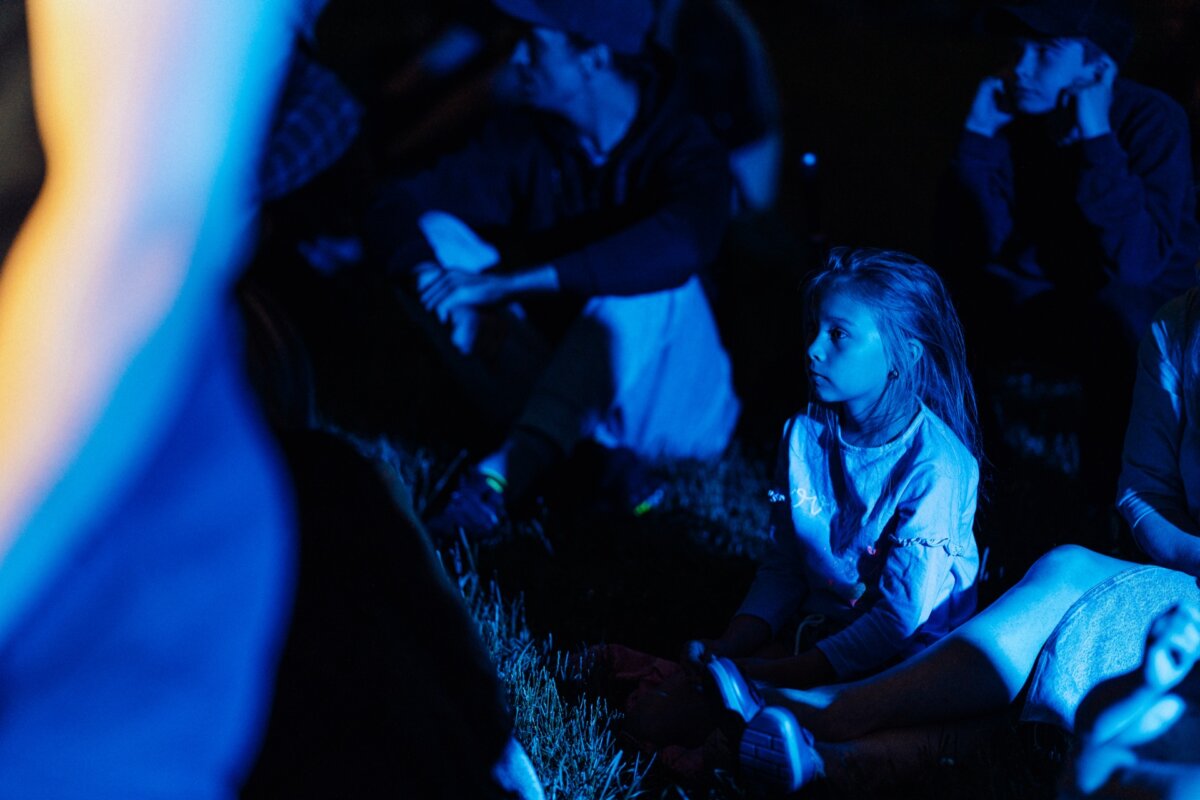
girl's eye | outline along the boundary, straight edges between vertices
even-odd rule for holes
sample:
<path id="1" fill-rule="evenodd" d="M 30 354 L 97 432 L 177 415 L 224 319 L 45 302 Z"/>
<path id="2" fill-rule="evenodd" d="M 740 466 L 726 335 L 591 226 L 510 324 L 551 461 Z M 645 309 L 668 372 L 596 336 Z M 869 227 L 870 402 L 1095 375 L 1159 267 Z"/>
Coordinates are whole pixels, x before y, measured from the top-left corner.
<path id="1" fill-rule="evenodd" d="M 835 328 L 830 331 L 830 336 L 831 340 L 835 341 L 839 341 L 845 338 L 845 333 L 842 329 Z"/>

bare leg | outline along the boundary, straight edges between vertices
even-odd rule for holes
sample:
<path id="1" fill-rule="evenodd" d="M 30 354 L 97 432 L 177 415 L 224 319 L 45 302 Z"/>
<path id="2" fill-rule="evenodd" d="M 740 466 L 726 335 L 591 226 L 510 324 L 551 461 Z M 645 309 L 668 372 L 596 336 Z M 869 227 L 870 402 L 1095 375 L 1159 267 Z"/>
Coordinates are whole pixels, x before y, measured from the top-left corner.
<path id="1" fill-rule="evenodd" d="M 766 689 L 762 691 L 767 704 L 784 706 L 821 741 L 834 742 L 858 738 L 875 731 L 987 714 L 1002 709 L 1014 699 L 1029 676 L 1038 653 L 1068 609 L 1091 587 L 1128 568 L 1129 564 L 1073 545 L 1054 549 L 1034 564 L 1020 582 L 978 615 L 925 652 L 878 675 L 852 683 L 812 690 Z"/>

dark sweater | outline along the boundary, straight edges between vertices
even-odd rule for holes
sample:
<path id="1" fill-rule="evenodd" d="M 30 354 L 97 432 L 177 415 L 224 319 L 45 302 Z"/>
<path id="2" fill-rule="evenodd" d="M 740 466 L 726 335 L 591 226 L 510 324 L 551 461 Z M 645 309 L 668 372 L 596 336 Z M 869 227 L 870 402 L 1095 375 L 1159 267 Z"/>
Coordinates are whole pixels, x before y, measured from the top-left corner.
<path id="1" fill-rule="evenodd" d="M 432 169 L 414 176 L 390 180 L 381 188 L 368 223 L 368 246 L 390 272 L 403 274 L 420 261 L 434 258 L 416 224 L 421 213 L 435 209 L 454 214 L 501 251 L 501 269 L 548 263 L 555 267 L 561 289 L 578 297 L 598 295 L 634 295 L 675 287 L 706 267 L 715 256 L 729 215 L 731 187 L 724 151 L 698 118 L 686 112 L 668 80 L 656 78 L 643 85 L 638 113 L 630 130 L 601 166 L 591 163 L 571 125 L 556 116 L 528 109 L 513 109 L 497 114 L 465 148 L 440 160 Z"/>
<path id="2" fill-rule="evenodd" d="M 1054 287 L 1094 292 L 1113 280 L 1132 287 L 1181 288 L 1196 282 L 1193 270 L 1200 250 L 1187 120 L 1182 108 L 1163 94 L 1125 79 L 1115 82 L 1110 134 L 1062 146 L 1047 137 L 1044 118 L 1020 117 L 993 138 L 965 132 L 952 165 L 948 214 L 942 234 L 957 242 L 947 267 L 969 271 L 984 265 L 1033 292 Z"/>

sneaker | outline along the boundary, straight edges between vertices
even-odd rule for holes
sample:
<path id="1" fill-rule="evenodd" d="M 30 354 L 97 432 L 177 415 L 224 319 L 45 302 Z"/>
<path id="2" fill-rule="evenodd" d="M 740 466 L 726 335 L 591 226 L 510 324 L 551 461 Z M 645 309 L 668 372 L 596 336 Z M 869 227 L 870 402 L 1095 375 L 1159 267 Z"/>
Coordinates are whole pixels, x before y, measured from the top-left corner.
<path id="1" fill-rule="evenodd" d="M 785 709 L 777 706 L 766 706 L 748 724 L 742 735 L 739 745 L 739 759 L 742 775 L 749 789 L 768 794 L 792 794 L 808 784 L 821 772 L 821 761 L 815 750 L 813 735 L 798 723 L 793 715 Z"/>
<path id="2" fill-rule="evenodd" d="M 743 724 L 748 723 L 762 710 L 764 705 L 757 691 L 752 684 L 747 682 L 734 663 L 727 658 L 716 656 L 707 662 L 706 667 L 724 708 L 739 717 Z"/>
<path id="3" fill-rule="evenodd" d="M 472 542 L 483 544 L 494 544 L 504 539 L 512 529 L 503 495 L 505 486 L 502 479 L 473 468 L 463 473 L 444 508 L 427 521 L 427 527 L 439 546 L 454 541 L 461 536 Z"/>

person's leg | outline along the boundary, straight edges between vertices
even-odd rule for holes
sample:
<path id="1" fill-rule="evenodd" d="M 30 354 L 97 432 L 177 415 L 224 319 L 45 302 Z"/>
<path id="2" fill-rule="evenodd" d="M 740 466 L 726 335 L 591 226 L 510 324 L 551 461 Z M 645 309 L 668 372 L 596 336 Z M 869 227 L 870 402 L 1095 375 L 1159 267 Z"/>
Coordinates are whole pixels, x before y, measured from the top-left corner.
<path id="1" fill-rule="evenodd" d="M 531 397 L 520 422 L 543 431 L 568 452 L 584 437 L 593 437 L 607 447 L 626 447 L 644 457 L 710 457 L 723 451 L 736 419 L 738 404 L 732 392 L 731 370 L 700 282 L 694 278 L 676 289 L 634 296 L 592 298 L 564 337 Z"/>
<path id="2" fill-rule="evenodd" d="M 625 448 L 648 462 L 664 457 L 712 457 L 725 450 L 740 408 L 732 389 L 731 368 L 699 280 L 694 279 L 675 289 L 628 297 L 597 297 L 590 300 L 557 347 L 531 395 L 511 437 L 480 464 L 505 476 L 514 495 L 526 489 L 534 476 L 560 456 L 570 454 L 581 440 L 591 437 L 607 448 Z"/>
<path id="3" fill-rule="evenodd" d="M 1072 545 L 1055 549 L 1034 564 L 1020 582 L 991 605 L 927 651 L 880 674 L 853 683 L 811 690 L 765 689 L 763 693 L 765 702 L 785 707 L 820 740 L 835 742 L 858 738 L 875 731 L 987 714 L 1001 709 L 1016 697 L 1030 674 L 1038 653 L 1068 609 L 1089 589 L 1131 565 Z"/>

